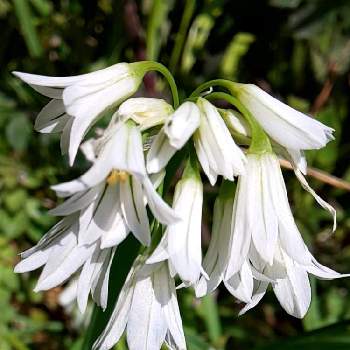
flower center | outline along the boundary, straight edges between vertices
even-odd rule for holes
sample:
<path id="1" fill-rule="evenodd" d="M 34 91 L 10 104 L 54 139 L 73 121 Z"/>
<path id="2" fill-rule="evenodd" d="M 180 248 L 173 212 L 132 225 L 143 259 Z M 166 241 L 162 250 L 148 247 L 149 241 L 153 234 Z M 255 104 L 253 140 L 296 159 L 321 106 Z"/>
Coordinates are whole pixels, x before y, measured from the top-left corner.
<path id="1" fill-rule="evenodd" d="M 107 180 L 108 185 L 113 185 L 117 183 L 118 182 L 125 182 L 128 178 L 128 173 L 124 171 L 113 169 L 107 178 L 106 182 Z"/>

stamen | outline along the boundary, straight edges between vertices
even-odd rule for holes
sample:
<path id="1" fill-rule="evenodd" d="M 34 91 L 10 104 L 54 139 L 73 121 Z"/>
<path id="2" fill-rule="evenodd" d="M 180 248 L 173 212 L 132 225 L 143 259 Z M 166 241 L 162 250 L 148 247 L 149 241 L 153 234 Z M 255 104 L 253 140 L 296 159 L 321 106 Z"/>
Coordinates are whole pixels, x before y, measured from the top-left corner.
<path id="1" fill-rule="evenodd" d="M 124 171 L 113 169 L 108 177 L 106 181 L 107 181 L 108 185 L 114 185 L 118 182 L 125 182 L 128 178 L 128 173 Z"/>

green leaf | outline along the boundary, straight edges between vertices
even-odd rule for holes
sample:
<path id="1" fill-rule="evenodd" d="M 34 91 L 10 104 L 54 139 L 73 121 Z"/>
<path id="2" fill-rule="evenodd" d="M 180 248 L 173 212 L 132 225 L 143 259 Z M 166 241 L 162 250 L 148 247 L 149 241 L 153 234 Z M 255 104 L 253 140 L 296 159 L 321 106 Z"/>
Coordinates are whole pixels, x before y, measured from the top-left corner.
<path id="1" fill-rule="evenodd" d="M 262 346 L 258 346 L 255 350 L 294 350 L 298 349 L 317 350 L 348 350 L 350 347 L 350 320 L 345 322 L 342 322 L 314 331 L 295 337 L 293 337 L 276 342 L 267 344 Z"/>
<path id="2" fill-rule="evenodd" d="M 228 46 L 225 51 L 222 61 L 221 68 L 221 75 L 227 79 L 235 80 L 238 68 L 239 63 L 243 56 L 248 52 L 250 45 L 254 42 L 255 38 L 253 34 L 247 33 L 237 33 L 233 38 Z"/>
<path id="3" fill-rule="evenodd" d="M 213 344 L 218 344 L 219 340 L 222 335 L 222 330 L 219 313 L 216 299 L 214 294 L 209 294 L 201 298 L 200 310 L 201 308 L 200 313 L 204 319 L 207 329 L 209 338 Z"/>
<path id="4" fill-rule="evenodd" d="M 169 10 L 172 6 L 172 1 L 154 0 L 148 22 L 147 31 L 146 43 L 147 47 L 147 60 L 157 60 L 161 46 L 168 33 L 167 19 Z"/>
<path id="5" fill-rule="evenodd" d="M 182 57 L 182 66 L 181 68 L 183 73 L 187 73 L 191 70 L 197 59 L 197 54 L 204 46 L 214 25 L 214 21 L 213 17 L 206 13 L 202 13 L 197 16 L 193 22 L 190 28 L 186 43 L 184 49 Z"/>
<path id="6" fill-rule="evenodd" d="M 6 136 L 7 140 L 12 147 L 17 151 L 23 151 L 27 148 L 30 138 L 32 132 L 31 128 L 31 124 L 26 116 L 22 114 L 17 115 L 19 116 L 14 116 L 6 128 Z"/>
<path id="7" fill-rule="evenodd" d="M 28 0 L 13 0 L 14 7 L 16 15 L 20 25 L 22 34 L 24 38 L 30 54 L 33 57 L 40 57 L 43 53 L 43 49 L 40 42 L 39 37 L 34 24 L 34 16 L 33 16 L 28 3 Z"/>

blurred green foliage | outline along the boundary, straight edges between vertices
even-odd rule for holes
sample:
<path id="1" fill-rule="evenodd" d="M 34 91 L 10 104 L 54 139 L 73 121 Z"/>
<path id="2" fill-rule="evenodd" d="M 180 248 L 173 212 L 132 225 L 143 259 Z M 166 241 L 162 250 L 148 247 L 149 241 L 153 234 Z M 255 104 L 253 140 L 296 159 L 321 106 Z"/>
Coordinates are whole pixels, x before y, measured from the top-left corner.
<path id="1" fill-rule="evenodd" d="M 178 82 L 181 96 L 185 97 L 197 84 L 217 76 L 254 83 L 300 110 L 313 113 L 317 118 L 336 129 L 336 140 L 320 151 L 307 153 L 311 165 L 350 181 L 350 140 L 348 135 L 350 102 L 350 5 L 348 0 L 247 0 L 243 1 L 213 0 L 196 1 L 130 0 L 121 1 L 97 0 L 87 2 L 75 0 L 0 0 L 0 234 L 0 350 L 46 349 L 81 349 L 83 331 L 76 327 L 76 315 L 58 305 L 59 288 L 42 294 L 32 293 L 37 274 L 17 276 L 12 271 L 19 252 L 34 244 L 56 220 L 45 213 L 55 205 L 55 199 L 48 186 L 81 172 L 86 165 L 81 157 L 71 170 L 60 155 L 58 138 L 53 135 L 41 135 L 33 131 L 33 120 L 46 100 L 11 76 L 11 71 L 17 70 L 50 75 L 70 75 L 105 67 L 116 62 L 155 59 L 170 67 Z M 283 312 L 271 292 L 256 308 L 243 317 L 237 318 L 239 306 L 223 287 L 218 293 L 196 301 L 191 291 L 179 291 L 179 297 L 189 349 L 278 349 L 282 346 L 287 349 L 348 349 L 350 345 L 350 284 L 349 280 L 323 281 L 312 279 L 313 301 L 306 318 L 302 321 L 291 318 Z M 296 219 L 306 241 L 321 262 L 341 272 L 350 271 L 350 202 L 348 193 L 313 179 L 310 184 L 338 209 L 338 228 L 336 234 L 330 234 L 331 220 L 300 187 L 291 174 L 286 171 L 287 184 Z M 145 78 L 143 93 L 147 96 L 167 96 L 165 85 L 158 76 L 151 74 Z M 210 228 L 209 216 L 215 192 L 209 185 L 204 211 L 203 242 L 208 243 Z M 122 340 L 116 349 L 127 349 Z"/>

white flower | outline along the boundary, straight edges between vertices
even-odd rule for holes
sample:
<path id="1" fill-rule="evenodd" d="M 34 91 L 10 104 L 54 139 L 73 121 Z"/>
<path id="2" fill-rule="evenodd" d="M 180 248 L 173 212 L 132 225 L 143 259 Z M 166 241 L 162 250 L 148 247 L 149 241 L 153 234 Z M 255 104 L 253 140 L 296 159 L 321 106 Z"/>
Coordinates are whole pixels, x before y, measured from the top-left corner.
<path id="1" fill-rule="evenodd" d="M 239 99 L 268 134 L 275 141 L 286 148 L 294 163 L 297 164 L 302 172 L 306 173 L 306 162 L 302 150 L 318 149 L 324 147 L 329 141 L 334 139 L 332 134 L 334 130 L 318 121 L 292 108 L 271 96 L 255 85 L 251 84 L 235 84 L 237 94 Z"/>
<path id="2" fill-rule="evenodd" d="M 189 161 L 182 178 L 177 184 L 175 190 L 173 206 L 174 210 L 182 220 L 168 226 L 161 241 L 156 249 L 146 263 L 154 263 L 168 259 L 170 271 L 173 277 L 177 272 L 185 284 L 193 284 L 198 281 L 200 274 L 202 270 L 201 265 L 202 254 L 201 253 L 201 224 L 203 196 L 203 186 L 197 171 Z"/>
<path id="3" fill-rule="evenodd" d="M 318 263 L 308 250 L 295 223 L 288 201 L 286 189 L 277 157 L 273 154 L 266 154 L 260 155 L 248 154 L 246 173 L 239 177 L 234 203 L 227 189 L 218 199 L 215 205 L 213 228 L 213 236 L 203 266 L 209 276 L 209 282 L 202 277 L 196 288 L 197 295 L 201 296 L 212 291 L 223 281 L 230 292 L 239 299 L 247 303 L 241 314 L 256 305 L 263 296 L 269 283 L 272 283 L 273 289 L 281 304 L 288 313 L 297 317 L 303 317 L 308 308 L 311 296 L 308 275 L 310 273 L 321 278 L 337 278 L 343 276 Z M 315 198 L 325 206 L 327 204 L 319 198 Z"/>
<path id="4" fill-rule="evenodd" d="M 165 166 L 176 151 L 182 148 L 192 135 L 193 135 L 197 155 L 203 169 L 211 184 L 214 185 L 219 174 L 225 178 L 233 181 L 234 176 L 244 173 L 245 156 L 242 151 L 235 143 L 226 125 L 215 106 L 203 98 L 198 98 L 197 104 L 190 102 L 186 102 L 179 107 L 169 119 L 164 127 L 154 140 L 148 153 L 147 158 L 147 169 L 149 173 L 157 172 Z"/>
<path id="5" fill-rule="evenodd" d="M 115 106 L 136 92 L 141 82 L 142 78 L 132 64 L 120 63 L 104 69 L 90 73 L 76 76 L 64 77 L 51 77 L 18 72 L 13 73 L 25 82 L 29 84 L 38 92 L 53 99 L 42 109 L 37 118 L 35 125 L 36 130 L 46 133 L 57 132 L 62 132 L 61 141 L 61 148 L 63 154 L 69 153 L 70 164 L 73 164 L 78 148 L 83 138 L 88 130 L 97 119 L 107 110 Z"/>
<path id="6" fill-rule="evenodd" d="M 148 173 L 156 173 L 165 167 L 170 159 L 175 153 L 178 150 L 182 148 L 199 126 L 200 118 L 199 110 L 195 103 L 191 102 L 184 102 L 168 119 L 165 125 L 156 136 L 153 141 L 150 149 L 147 155 L 147 169 Z"/>
<path id="7" fill-rule="evenodd" d="M 90 222 L 92 215 L 97 226 L 94 232 L 98 232 L 97 228 L 103 230 L 104 226 L 108 232 L 116 219 L 121 226 L 125 222 L 128 230 L 120 231 L 126 234 L 130 230 L 142 243 L 148 245 L 150 241 L 149 223 L 147 214 L 146 205 L 148 204 L 154 215 L 161 223 L 168 224 L 177 220 L 175 213 L 162 199 L 155 190 L 153 185 L 146 173 L 144 161 L 142 141 L 140 132 L 133 122 L 118 122 L 107 129 L 104 138 L 97 143 L 97 157 L 91 168 L 78 179 L 52 187 L 58 194 L 64 197 L 74 195 L 68 202 L 67 206 L 71 212 L 71 202 L 75 206 L 76 199 L 87 204 L 87 199 L 79 200 L 85 193 L 96 192 L 104 197 L 94 199 L 94 204 L 87 209 L 85 221 Z M 86 235 L 87 239 L 96 238 Z M 61 215 L 68 212 L 61 211 Z M 100 218 L 96 219 L 99 214 Z"/>
<path id="8" fill-rule="evenodd" d="M 124 102 L 119 106 L 118 112 L 119 116 L 126 118 L 130 118 L 136 122 L 141 128 L 141 130 L 145 130 L 152 127 L 157 125 L 164 124 L 168 116 L 173 113 L 173 107 L 164 100 L 155 98 L 141 98 L 130 98 Z"/>
<path id="9" fill-rule="evenodd" d="M 88 297 L 91 291 L 92 299 L 105 310 L 107 305 L 109 272 L 115 249 L 111 248 L 101 250 L 99 240 L 89 245 L 78 245 L 78 239 L 79 225 L 77 214 L 73 214 L 64 218 L 47 233 L 42 238 L 37 245 L 22 253 L 21 254 L 22 261 L 17 264 L 15 268 L 15 272 L 22 273 L 35 270 L 43 266 L 44 267 L 34 291 L 41 291 L 53 288 L 63 283 L 79 270 L 79 275 L 76 294 L 79 308 L 83 314 L 86 308 Z"/>
<path id="10" fill-rule="evenodd" d="M 141 265 L 136 261 L 129 274 L 120 294 L 111 317 L 105 329 L 93 346 L 93 350 L 107 350 L 112 348 L 118 341 L 125 330 L 129 350 L 151 349 L 154 350 L 161 349 L 163 343 L 165 342 L 170 349 L 186 350 L 186 346 L 176 294 L 174 280 L 170 277 L 167 265 L 164 263 L 152 265 Z"/>

